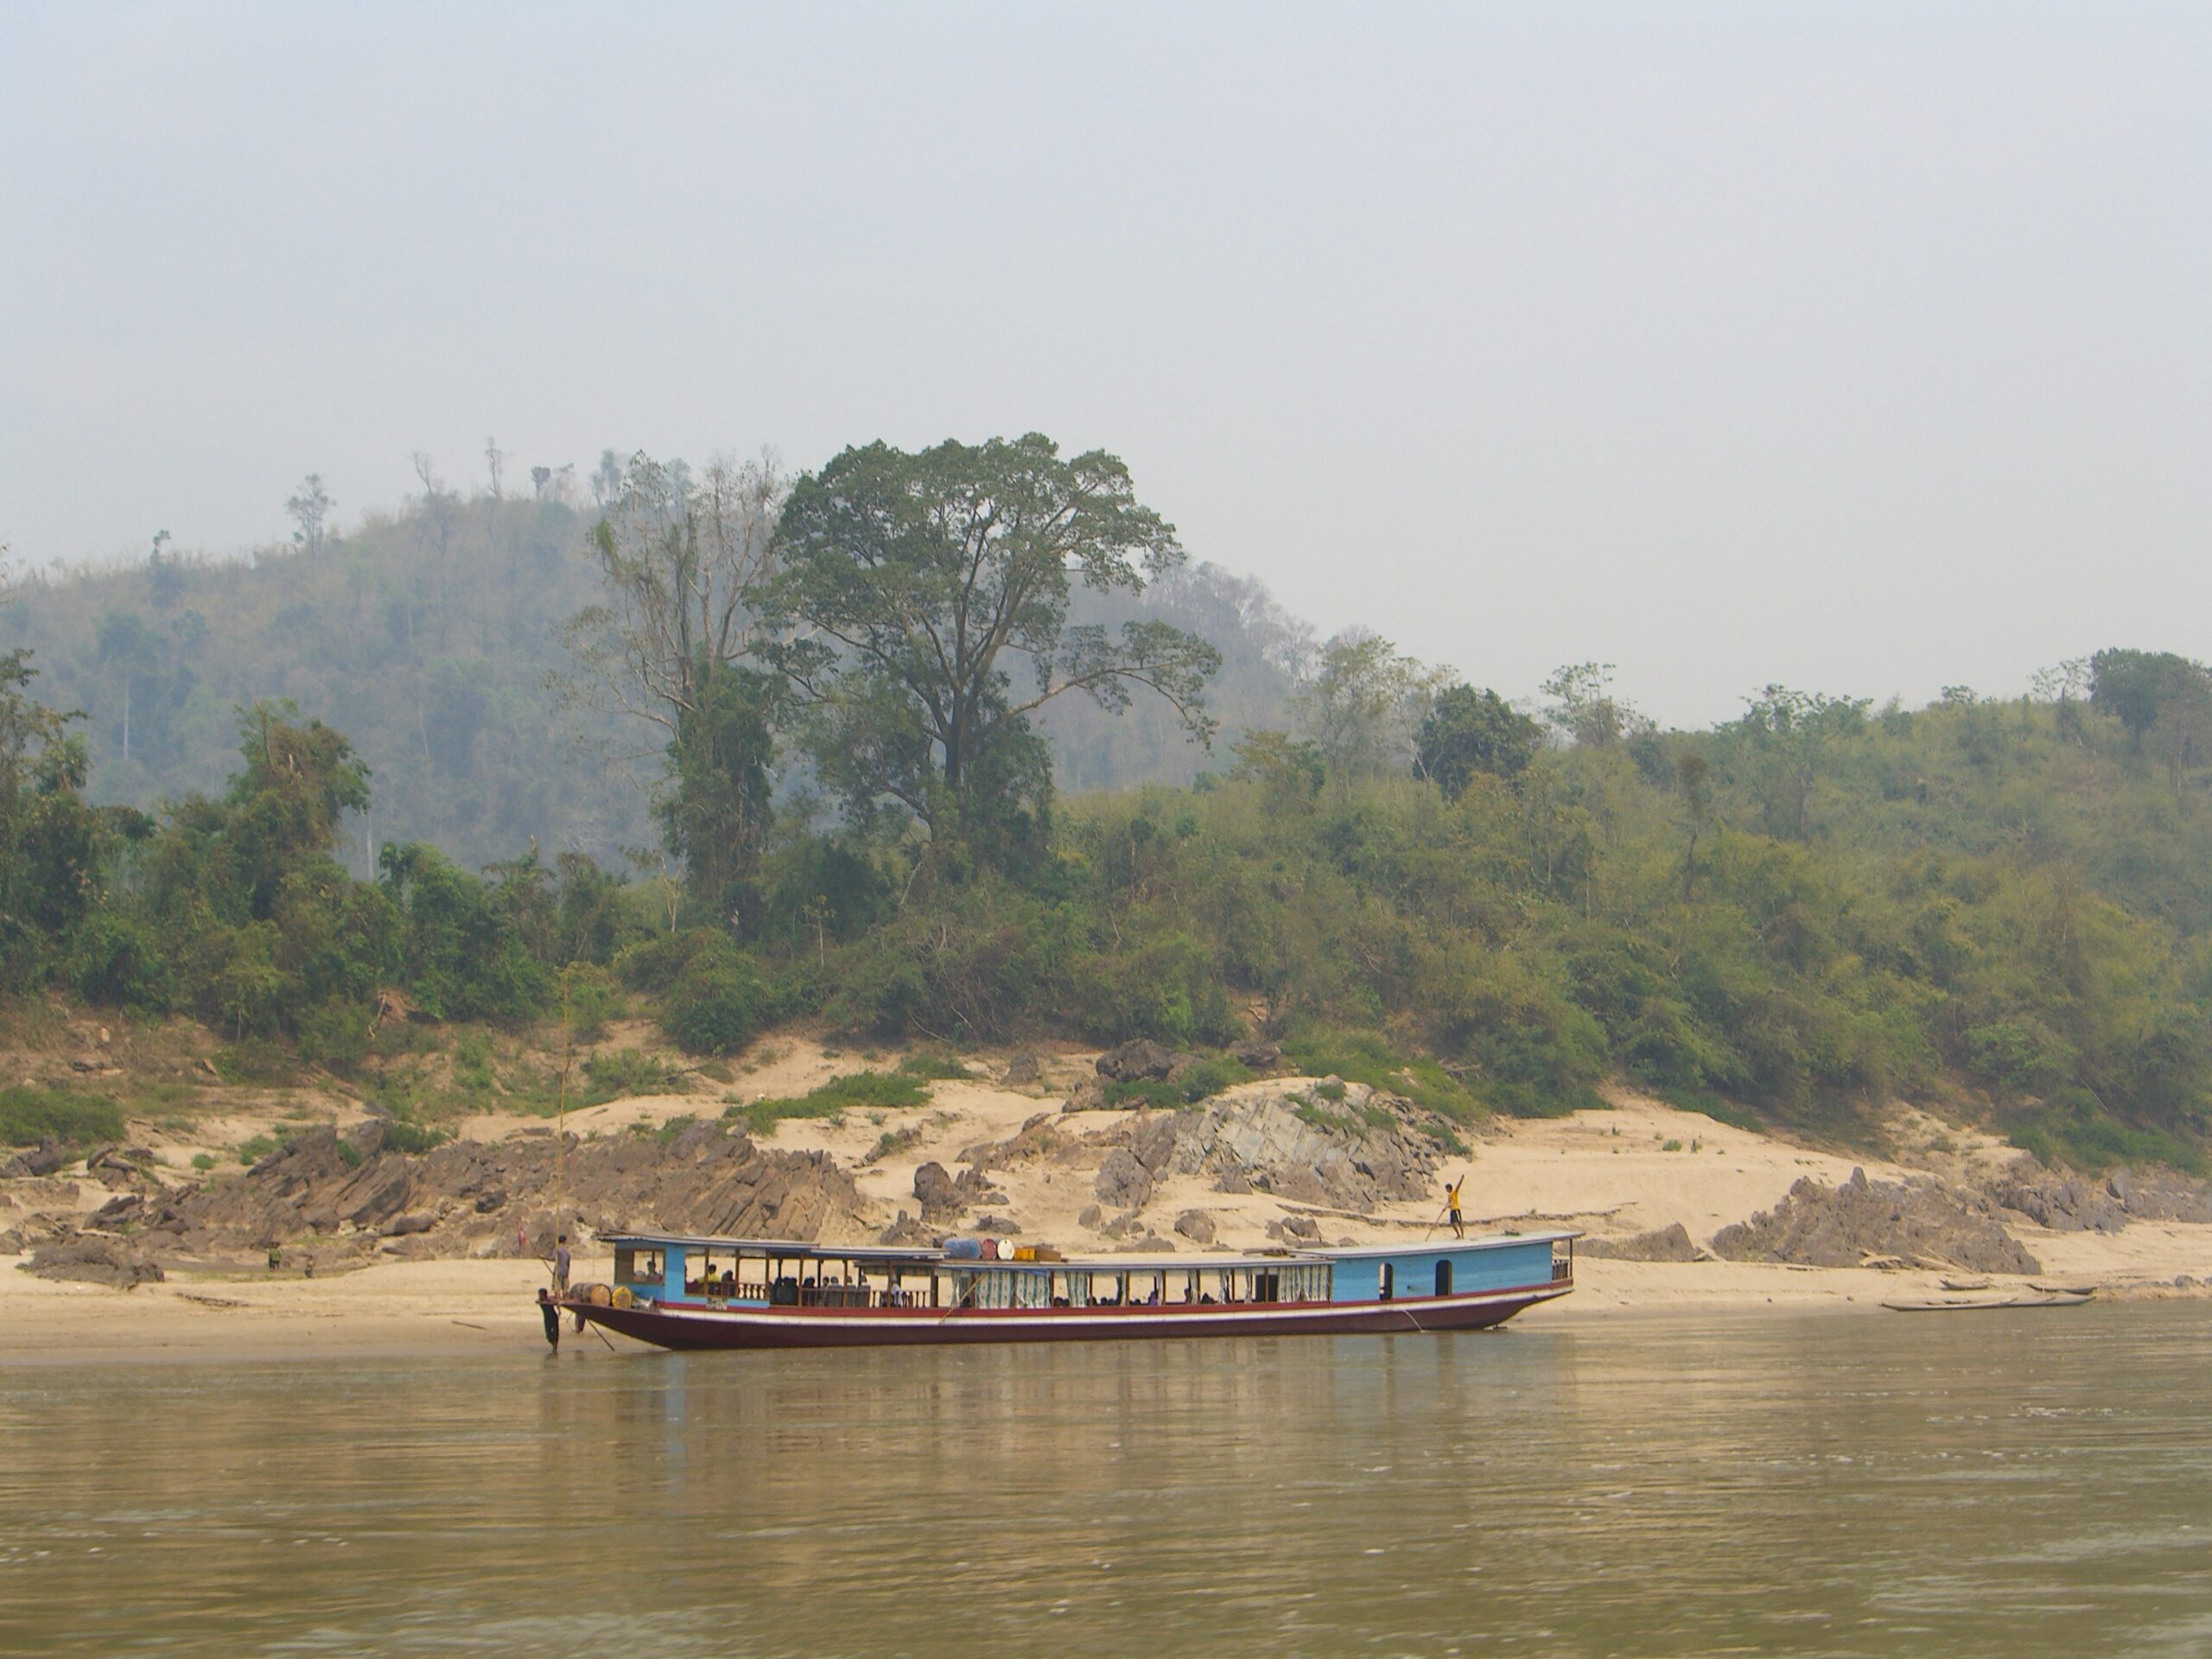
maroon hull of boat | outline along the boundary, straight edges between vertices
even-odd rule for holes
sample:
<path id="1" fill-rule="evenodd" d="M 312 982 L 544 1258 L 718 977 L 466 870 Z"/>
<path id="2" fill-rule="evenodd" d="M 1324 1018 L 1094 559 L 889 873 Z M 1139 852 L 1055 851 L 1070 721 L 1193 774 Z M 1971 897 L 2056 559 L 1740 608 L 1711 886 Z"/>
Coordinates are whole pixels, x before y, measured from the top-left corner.
<path id="1" fill-rule="evenodd" d="M 784 1349 L 874 1345 L 1184 1338 L 1207 1337 L 1430 1333 L 1481 1329 L 1498 1325 L 1529 1306 L 1567 1293 L 1567 1284 L 1546 1284 L 1474 1294 L 1377 1302 L 1097 1306 L 1043 1309 L 832 1308 L 636 1305 L 627 1309 L 569 1300 L 562 1306 L 618 1333 L 670 1349 Z"/>

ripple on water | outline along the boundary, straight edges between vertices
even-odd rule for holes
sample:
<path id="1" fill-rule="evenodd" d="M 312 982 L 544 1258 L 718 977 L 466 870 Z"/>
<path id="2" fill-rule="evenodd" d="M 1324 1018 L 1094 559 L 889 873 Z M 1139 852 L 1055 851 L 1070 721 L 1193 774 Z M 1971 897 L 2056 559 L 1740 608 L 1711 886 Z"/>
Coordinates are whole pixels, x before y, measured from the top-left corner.
<path id="1" fill-rule="evenodd" d="M 0 1372 L 0 1651 L 62 1654 L 875 1655 L 1191 1652 L 1282 1659 L 1351 1653 L 2148 1655 L 2205 1651 L 2212 1588 L 2198 1568 L 2212 1437 L 2199 1386 L 2208 1342 L 2190 1305 L 2083 1310 L 2062 1325 L 1932 1329 L 1858 1315 L 1514 1330 L 1502 1336 L 773 1357 L 577 1354 L 445 1363 Z"/>

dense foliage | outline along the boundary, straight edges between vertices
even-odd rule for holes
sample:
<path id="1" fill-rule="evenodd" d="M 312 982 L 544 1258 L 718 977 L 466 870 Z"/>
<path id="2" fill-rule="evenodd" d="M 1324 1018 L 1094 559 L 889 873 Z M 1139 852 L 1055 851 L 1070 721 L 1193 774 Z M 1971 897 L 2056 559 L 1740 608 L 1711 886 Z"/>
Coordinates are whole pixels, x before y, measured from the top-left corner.
<path id="1" fill-rule="evenodd" d="M 999 451 L 948 452 L 874 454 L 869 478 L 799 480 L 794 536 L 761 543 L 763 647 L 709 652 L 671 715 L 653 810 L 682 881 L 618 879 L 582 853 L 517 852 L 476 874 L 426 837 L 383 840 L 374 869 L 348 870 L 336 855 L 385 785 L 334 727 L 265 700 L 232 715 L 232 771 L 220 788 L 176 791 L 157 813 L 94 802 L 87 779 L 119 726 L 67 720 L 35 701 L 35 658 L 0 659 L 0 990 L 62 987 L 102 1006 L 191 1013 L 235 1039 L 276 1039 L 334 1068 L 359 1061 L 384 991 L 436 1019 L 513 1026 L 568 1010 L 588 1030 L 635 993 L 686 1050 L 726 1055 L 793 1016 L 885 1039 L 1010 1039 L 1047 1034 L 1218 1048 L 1257 1025 L 1311 1067 L 1404 1090 L 1448 1112 L 1567 1110 L 1611 1076 L 1710 1109 L 1852 1135 L 1869 1106 L 1900 1094 L 1995 1117 L 2026 1144 L 2075 1159 L 2199 1158 L 2212 1101 L 2211 676 L 2181 657 L 2115 649 L 2050 679 L 2037 697 L 1993 702 L 1960 687 L 1919 711 L 1769 686 L 1718 730 L 1663 732 L 1616 695 L 1602 664 L 1561 670 L 1542 719 L 1353 632 L 1318 646 L 1248 585 L 1185 570 L 1141 593 L 1113 582 L 1103 618 L 1140 625 L 1116 636 L 1071 615 L 1048 574 L 1026 637 L 1049 678 L 1110 648 L 1170 647 L 1201 681 L 1211 649 L 1148 626 L 1205 617 L 1240 642 L 1210 701 L 1239 714 L 1211 769 L 1181 785 L 1057 798 L 1043 768 L 1034 729 L 993 658 L 969 664 L 965 716 L 936 724 L 934 681 L 895 640 L 963 623 L 935 540 L 952 482 L 907 475 Z M 938 803 L 957 785 L 961 826 L 1003 807 L 1027 827 L 947 856 Z M 456 781 L 552 759 L 478 734 L 448 755 Z M 1106 744 L 1196 707 L 1196 680 L 1160 714 L 1141 696 Z M 679 478 L 664 546 L 680 575 L 693 543 Z M 884 493 L 926 486 L 936 504 L 905 530 Z M 553 524 L 565 506 L 505 503 L 485 510 Z M 150 745 L 143 679 L 131 681 L 133 742 Z M 822 764 L 794 774 L 777 752 L 812 743 Z M 869 810 L 910 780 L 912 812 Z M 334 539 L 287 558 L 339 560 L 350 543 Z M 478 504 L 448 504 L 449 541 Z M 911 569 L 878 548 L 896 530 Z M 846 797 L 834 820 L 812 790 Z"/>

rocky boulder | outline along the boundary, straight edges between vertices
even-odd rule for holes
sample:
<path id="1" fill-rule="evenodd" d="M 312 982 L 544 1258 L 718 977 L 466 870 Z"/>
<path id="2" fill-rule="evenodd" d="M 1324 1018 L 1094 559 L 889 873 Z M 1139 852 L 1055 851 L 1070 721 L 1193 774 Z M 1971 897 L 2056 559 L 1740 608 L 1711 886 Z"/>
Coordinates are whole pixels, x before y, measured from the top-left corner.
<path id="1" fill-rule="evenodd" d="M 913 1194 L 921 1207 L 921 1216 L 925 1221 L 950 1218 L 963 1207 L 954 1181 L 950 1173 L 942 1163 L 933 1160 L 923 1164 L 916 1170 L 912 1185 Z"/>
<path id="2" fill-rule="evenodd" d="M 1721 1230 L 1711 1242 L 1715 1253 L 1728 1260 L 1785 1262 L 1821 1267 L 1858 1267 L 1874 1257 L 1888 1257 L 1923 1267 L 1961 1268 L 1977 1273 L 2032 1274 L 2041 1266 L 2001 1224 L 1993 1202 L 1983 1196 L 1926 1182 L 1870 1183 L 1862 1170 L 1854 1170 L 1849 1180 L 1833 1189 L 1808 1178 L 1800 1179 L 1774 1209 Z"/>
<path id="3" fill-rule="evenodd" d="M 2116 1232 L 2132 1219 L 2212 1223 L 2212 1185 L 2167 1169 L 2137 1172 L 2120 1168 L 2101 1178 L 2076 1177 L 2049 1170 L 2033 1158 L 2023 1156 L 1989 1185 L 1989 1194 L 1999 1205 L 2052 1230 Z"/>
<path id="4" fill-rule="evenodd" d="M 1095 1064 L 1097 1075 L 1112 1081 L 1165 1080 L 1174 1068 L 1179 1056 L 1160 1045 L 1146 1039 L 1135 1039 L 1101 1055 Z"/>
<path id="5" fill-rule="evenodd" d="M 1666 1227 L 1619 1239 L 1584 1239 L 1575 1246 L 1579 1254 L 1592 1257 L 1647 1262 L 1688 1262 L 1700 1259 L 1700 1250 L 1681 1223 L 1675 1223 Z"/>
<path id="6" fill-rule="evenodd" d="M 44 1177 L 58 1172 L 70 1160 L 68 1153 L 59 1141 L 48 1137 L 42 1140 L 35 1147 L 17 1154 L 0 1167 L 0 1177 Z"/>
<path id="7" fill-rule="evenodd" d="M 1063 1113 L 1076 1113 L 1107 1109 L 1110 1107 L 1103 1083 L 1096 1076 L 1080 1079 L 1071 1090 L 1062 1107 Z"/>
<path id="8" fill-rule="evenodd" d="M 422 1241 L 424 1254 L 499 1255 L 550 1253 L 552 1232 L 580 1224 L 599 1230 L 647 1226 L 706 1235 L 786 1237 L 860 1236 L 875 1229 L 849 1173 L 824 1154 L 764 1150 L 728 1124 L 710 1120 L 690 1124 L 664 1147 L 652 1137 L 616 1133 L 586 1141 L 571 1135 L 557 1147 L 553 1134 L 522 1135 L 498 1142 L 450 1141 L 417 1156 L 382 1148 L 367 1156 L 327 1128 L 308 1132 L 235 1179 L 213 1182 L 162 1203 L 162 1221 L 192 1253 L 263 1249 L 314 1231 L 329 1238 L 330 1261 L 349 1249 L 365 1251 L 394 1219 L 424 1212 L 438 1218 L 426 1232 L 395 1236 Z M 484 1195 L 504 1195 L 493 1211 L 477 1208 Z"/>
<path id="9" fill-rule="evenodd" d="M 1215 1242 L 1217 1232 L 1215 1223 L 1207 1212 L 1193 1208 L 1181 1212 L 1173 1222 L 1174 1233 L 1201 1245 L 1210 1245 Z"/>
<path id="10" fill-rule="evenodd" d="M 1095 1192 L 1103 1204 L 1119 1209 L 1134 1210 L 1141 1208 L 1153 1194 L 1154 1174 L 1128 1147 L 1116 1147 L 1103 1160 L 1093 1185 Z"/>
<path id="11" fill-rule="evenodd" d="M 127 1239 L 81 1234 L 39 1246 L 33 1253 L 27 1269 L 35 1276 L 50 1280 L 85 1281 L 128 1290 L 141 1283 L 162 1281 L 163 1272 L 142 1247 Z"/>
<path id="12" fill-rule="evenodd" d="M 1232 1045 L 1226 1052 L 1230 1059 L 1255 1072 L 1263 1072 L 1277 1068 L 1282 1062 L 1283 1052 L 1280 1045 L 1262 1039 L 1246 1039 Z"/>
<path id="13" fill-rule="evenodd" d="M 1363 1211 L 1382 1201 L 1427 1196 L 1433 1192 L 1439 1148 L 1431 1139 L 1407 1128 L 1401 1116 L 1405 1103 L 1352 1084 L 1341 1103 L 1326 1112 L 1313 1112 L 1304 1096 L 1281 1093 L 1217 1100 L 1185 1111 L 1141 1114 L 1126 1127 L 1125 1147 L 1155 1180 L 1170 1174 L 1211 1174 L 1218 1191 L 1261 1191 L 1296 1203 Z"/>

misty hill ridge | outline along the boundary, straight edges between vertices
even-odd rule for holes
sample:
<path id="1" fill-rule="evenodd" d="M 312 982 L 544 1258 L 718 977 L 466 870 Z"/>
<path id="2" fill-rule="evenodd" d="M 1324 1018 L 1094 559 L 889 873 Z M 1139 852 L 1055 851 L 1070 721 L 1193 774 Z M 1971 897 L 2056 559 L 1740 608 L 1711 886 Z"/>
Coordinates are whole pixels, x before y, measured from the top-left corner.
<path id="1" fill-rule="evenodd" d="M 659 757 L 610 766 L 586 754 L 635 755 L 641 740 L 603 712 L 563 708 L 548 679 L 569 668 L 561 625 L 601 594 L 582 544 L 597 515 L 556 501 L 481 498 L 371 518 L 311 553 L 280 544 L 238 561 L 158 555 L 143 565 L 36 579 L 0 612 L 0 648 L 34 650 L 32 696 L 52 708 L 84 712 L 92 754 L 91 798 L 149 810 L 188 793 L 219 794 L 237 761 L 238 706 L 279 697 L 344 732 L 373 772 L 374 805 L 367 821 L 350 824 L 341 857 L 366 875 L 367 844 L 427 840 L 469 868 L 518 855 L 532 844 L 619 862 L 621 849 L 657 844 L 645 799 Z M 1077 620 L 1112 624 L 1141 613 L 1173 621 L 1211 640 L 1224 658 L 1209 699 L 1227 738 L 1248 726 L 1278 726 L 1312 632 L 1275 606 L 1261 586 L 1205 565 L 1176 574 L 1139 600 L 1078 594 Z M 1144 699 L 1117 720 L 1077 699 L 1061 699 L 1044 713 L 1061 788 L 1078 791 L 1187 781 L 1220 760 L 1187 741 L 1163 706 Z"/>

